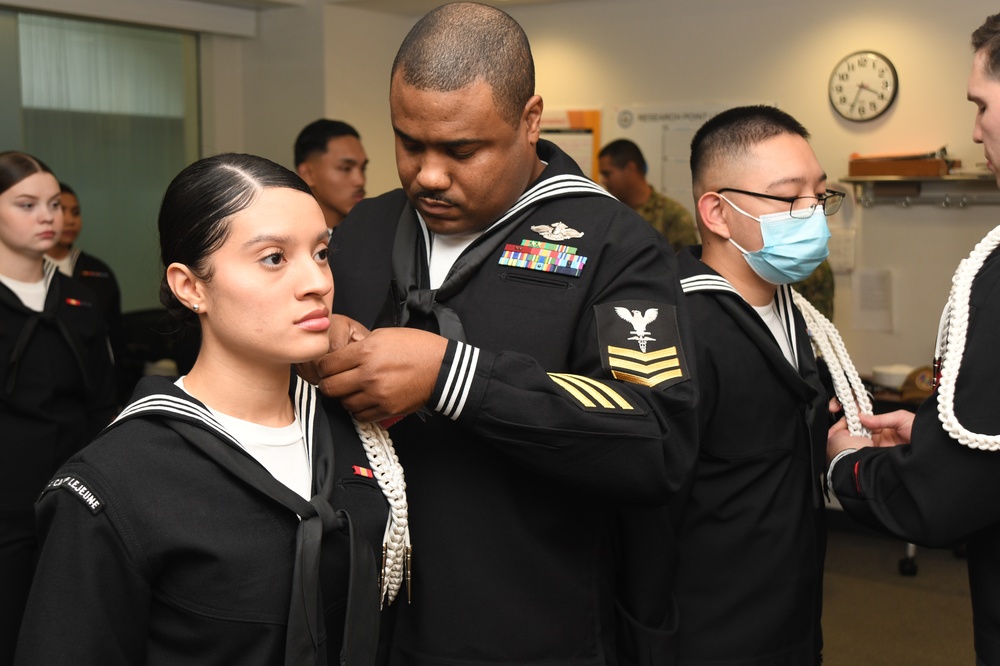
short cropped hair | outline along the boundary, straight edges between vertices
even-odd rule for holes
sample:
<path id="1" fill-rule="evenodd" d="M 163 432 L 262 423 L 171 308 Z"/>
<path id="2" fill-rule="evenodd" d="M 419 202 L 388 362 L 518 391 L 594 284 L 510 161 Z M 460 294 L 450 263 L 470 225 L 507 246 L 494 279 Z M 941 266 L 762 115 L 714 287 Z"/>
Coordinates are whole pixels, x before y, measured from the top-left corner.
<path id="1" fill-rule="evenodd" d="M 722 112 L 710 119 L 696 132 L 691 144 L 690 165 L 693 181 L 697 185 L 704 179 L 709 171 L 724 160 L 731 161 L 748 155 L 756 145 L 781 134 L 794 134 L 808 140 L 810 135 L 804 126 L 787 113 L 771 106 L 757 105 L 732 108 Z"/>
<path id="2" fill-rule="evenodd" d="M 630 162 L 635 163 L 642 174 L 646 174 L 648 170 L 648 165 L 639 147 L 632 141 L 625 139 L 618 139 L 611 142 L 602 148 L 598 155 L 599 158 L 608 157 L 614 166 L 619 169 L 623 169 Z"/>
<path id="3" fill-rule="evenodd" d="M 315 154 L 327 152 L 329 140 L 345 136 L 352 136 L 360 140 L 360 135 L 354 127 L 343 121 L 326 119 L 319 119 L 306 126 L 299 134 L 294 145 L 294 163 L 297 167 Z"/>
<path id="4" fill-rule="evenodd" d="M 982 26 L 972 33 L 972 46 L 975 53 L 982 51 L 985 55 L 984 73 L 994 79 L 1000 79 L 1000 13 L 988 17 Z"/>
<path id="5" fill-rule="evenodd" d="M 400 71 L 406 84 L 424 90 L 447 92 L 458 90 L 481 80 L 491 87 L 494 105 L 498 115 L 514 127 L 518 126 L 525 106 L 534 93 L 535 79 L 534 65 L 528 39 L 520 25 L 501 10 L 477 3 L 457 2 L 440 6 L 421 18 L 405 38 L 394 60 L 391 72 L 392 80 Z"/>

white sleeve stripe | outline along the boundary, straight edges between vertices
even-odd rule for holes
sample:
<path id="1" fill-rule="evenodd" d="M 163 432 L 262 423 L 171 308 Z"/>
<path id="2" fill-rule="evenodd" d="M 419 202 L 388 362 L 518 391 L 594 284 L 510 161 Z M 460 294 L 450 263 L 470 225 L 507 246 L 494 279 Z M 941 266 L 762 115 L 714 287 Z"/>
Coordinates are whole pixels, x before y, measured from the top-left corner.
<path id="1" fill-rule="evenodd" d="M 461 416 L 473 384 L 474 371 L 477 365 L 480 351 L 477 347 L 472 347 L 472 356 L 469 365 L 469 370 L 466 381 L 463 384 L 460 400 L 451 417 L 452 419 L 456 420 Z"/>
<path id="2" fill-rule="evenodd" d="M 471 389 L 479 356 L 479 348 L 458 341 L 451 369 L 439 402 L 435 410 L 456 421 L 461 414 Z"/>
<path id="3" fill-rule="evenodd" d="M 457 381 L 453 384 L 453 389 L 443 410 L 444 414 L 453 418 L 455 404 L 459 397 L 467 380 L 467 372 L 471 353 L 474 348 L 464 343 L 459 343 L 458 353 L 455 362 L 457 366 Z"/>
<path id="4" fill-rule="evenodd" d="M 435 411 L 441 412 L 443 409 L 451 390 L 451 388 L 458 370 L 458 362 L 453 362 L 450 369 L 443 388 L 441 397 L 438 403 L 435 407 Z M 456 350 L 456 360 L 462 350 L 463 343 L 458 341 L 458 346 Z"/>

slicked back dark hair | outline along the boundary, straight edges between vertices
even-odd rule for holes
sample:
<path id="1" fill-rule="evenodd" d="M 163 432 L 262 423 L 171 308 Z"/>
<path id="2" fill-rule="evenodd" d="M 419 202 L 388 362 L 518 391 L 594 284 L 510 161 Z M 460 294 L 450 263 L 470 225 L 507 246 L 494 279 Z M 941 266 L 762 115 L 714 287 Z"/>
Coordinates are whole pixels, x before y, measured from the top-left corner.
<path id="1" fill-rule="evenodd" d="M 994 79 L 1000 79 L 1000 13 L 988 17 L 984 23 L 972 35 L 972 49 L 977 53 L 981 51 L 985 53 L 984 73 Z"/>
<path id="2" fill-rule="evenodd" d="M 0 153 L 0 195 L 26 178 L 37 173 L 45 173 L 52 174 L 51 170 L 45 163 L 29 154 L 18 151 L 5 151 Z"/>
<path id="3" fill-rule="evenodd" d="M 741 158 L 750 153 L 756 145 L 781 134 L 794 134 L 808 140 L 810 136 L 806 128 L 789 114 L 774 107 L 763 105 L 730 108 L 711 118 L 697 131 L 691 143 L 690 166 L 694 184 L 698 184 L 713 165 Z"/>
<path id="4" fill-rule="evenodd" d="M 637 166 L 642 174 L 646 174 L 648 169 L 647 163 L 639 147 L 632 141 L 625 139 L 616 139 L 605 146 L 600 150 L 598 158 L 609 157 L 612 164 L 619 169 L 624 169 L 629 162 L 634 162 Z"/>
<path id="5" fill-rule="evenodd" d="M 524 107 L 534 93 L 535 79 L 534 65 L 529 43 L 521 26 L 503 11 L 486 5 L 468 2 L 457 2 L 438 7 L 419 20 L 404 40 L 395 58 L 391 72 L 392 80 L 401 71 L 404 83 L 422 90 L 452 92 L 482 80 L 491 87 L 494 104 L 498 115 L 516 128 L 519 124 Z"/>
<path id="6" fill-rule="evenodd" d="M 162 265 L 166 267 L 175 262 L 184 264 L 205 281 L 211 278 L 206 259 L 224 244 L 230 233 L 232 217 L 250 206 L 264 189 L 287 188 L 311 195 L 310 189 L 298 175 L 277 163 L 254 155 L 227 153 L 201 159 L 182 170 L 169 185 L 162 200 L 158 220 Z M 197 317 L 182 305 L 170 289 L 164 274 L 160 287 L 160 302 L 180 321 L 197 326 Z"/>
<path id="7" fill-rule="evenodd" d="M 316 153 L 326 153 L 330 140 L 344 136 L 352 136 L 360 140 L 360 135 L 354 127 L 343 121 L 326 119 L 320 119 L 311 123 L 301 130 L 294 144 L 294 163 L 297 167 Z"/>

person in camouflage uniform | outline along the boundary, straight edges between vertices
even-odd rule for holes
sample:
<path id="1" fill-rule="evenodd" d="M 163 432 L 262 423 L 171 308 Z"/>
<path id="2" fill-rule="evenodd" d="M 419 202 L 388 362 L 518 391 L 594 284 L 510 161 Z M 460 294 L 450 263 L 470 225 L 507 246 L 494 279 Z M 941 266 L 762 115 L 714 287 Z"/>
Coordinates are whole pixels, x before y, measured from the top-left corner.
<path id="1" fill-rule="evenodd" d="M 602 185 L 614 196 L 634 209 L 654 228 L 665 237 L 676 252 L 687 245 L 697 244 L 699 240 L 695 224 L 689 211 L 676 201 L 656 191 L 646 180 L 647 164 L 638 146 L 630 140 L 620 139 L 607 144 L 599 153 L 599 167 Z"/>

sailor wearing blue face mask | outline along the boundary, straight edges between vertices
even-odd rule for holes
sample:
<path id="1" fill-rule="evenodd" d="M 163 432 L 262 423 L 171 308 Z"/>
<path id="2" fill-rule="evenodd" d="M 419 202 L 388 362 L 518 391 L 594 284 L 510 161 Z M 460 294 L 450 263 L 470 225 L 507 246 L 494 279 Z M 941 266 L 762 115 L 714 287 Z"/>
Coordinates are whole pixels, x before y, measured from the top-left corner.
<path id="1" fill-rule="evenodd" d="M 689 487 L 661 517 L 663 529 L 649 538 L 661 541 L 665 570 L 675 574 L 674 590 L 681 625 L 651 654 L 666 655 L 656 663 L 724 663 L 730 666 L 814 665 L 820 663 L 822 644 L 820 625 L 822 567 L 825 549 L 824 505 L 820 481 L 824 468 L 828 401 L 803 317 L 792 301 L 791 284 L 810 274 L 827 255 L 827 217 L 838 211 L 844 194 L 826 189 L 826 176 L 807 140 L 809 134 L 794 118 L 774 107 L 758 106 L 729 109 L 710 120 L 696 133 L 690 152 L 701 246 L 688 246 L 678 253 L 681 281 L 694 330 L 694 361 L 699 387 L 698 418 L 699 454 Z"/>
<path id="2" fill-rule="evenodd" d="M 752 252 L 746 250 L 730 238 L 730 242 L 738 248 L 753 271 L 767 282 L 777 285 L 795 283 L 807 278 L 828 255 L 828 241 L 830 233 L 827 223 L 827 215 L 837 212 L 844 197 L 844 193 L 828 190 L 820 197 L 778 197 L 728 188 L 723 188 L 716 193 L 741 214 L 760 223 L 763 247 Z M 740 193 L 789 203 L 793 207 L 785 212 L 767 214 L 757 217 L 748 213 L 720 193 L 726 191 Z"/>

